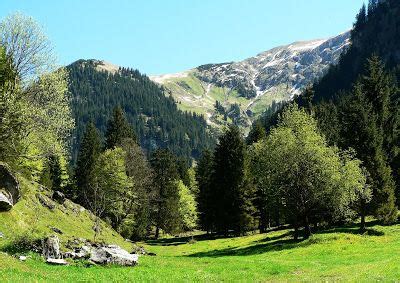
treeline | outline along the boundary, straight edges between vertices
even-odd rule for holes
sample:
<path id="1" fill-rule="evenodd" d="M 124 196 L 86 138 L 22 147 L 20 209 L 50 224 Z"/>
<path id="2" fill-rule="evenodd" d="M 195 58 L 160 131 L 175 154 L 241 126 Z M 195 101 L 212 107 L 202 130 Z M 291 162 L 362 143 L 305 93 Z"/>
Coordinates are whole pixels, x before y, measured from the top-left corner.
<path id="1" fill-rule="evenodd" d="M 194 180 L 194 172 L 189 168 L 185 159 L 178 158 L 167 149 L 160 149 L 153 151 L 148 161 L 137 141 L 136 136 L 126 118 L 122 108 L 116 107 L 107 125 L 104 144 L 102 144 L 100 133 L 92 121 L 88 123 L 81 141 L 77 159 L 74 182 L 71 186 L 64 187 L 64 192 L 72 199 L 91 210 L 97 217 L 107 220 L 122 236 L 135 240 L 153 235 L 158 238 L 161 232 L 172 234 L 193 229 L 197 222 L 197 206 L 195 200 L 196 186 Z M 101 231 L 95 230 L 99 235 Z"/>
<path id="2" fill-rule="evenodd" d="M 397 219 L 400 194 L 400 163 L 399 158 L 400 134 L 400 98 L 397 80 L 399 59 L 395 56 L 398 49 L 399 28 L 398 17 L 400 5 L 399 1 L 370 1 L 368 8 L 363 6 L 357 17 L 352 34 L 352 44 L 347 53 L 343 54 L 337 66 L 332 66 L 328 73 L 318 82 L 305 90 L 303 94 L 290 102 L 279 105 L 277 112 L 271 115 L 270 111 L 254 125 L 248 138 L 248 144 L 262 140 L 265 135 L 264 130 L 271 134 L 279 122 L 286 108 L 296 104 L 315 118 L 320 133 L 324 135 L 327 144 L 344 150 L 351 150 L 353 156 L 362 162 L 361 166 L 366 177 L 366 184 L 371 193 L 371 202 L 363 200 L 360 204 L 360 215 L 373 215 L 386 224 L 394 223 Z"/>
<path id="3" fill-rule="evenodd" d="M 360 217 L 360 230 L 365 231 L 365 217 L 371 214 L 385 225 L 396 223 L 398 219 L 399 179 L 399 152 L 400 140 L 399 89 L 392 73 L 388 72 L 383 63 L 377 56 L 373 56 L 365 62 L 365 68 L 351 91 L 341 93 L 339 98 L 334 101 L 316 103 L 314 99 L 315 92 L 312 87 L 307 88 L 303 95 L 292 102 L 275 105 L 277 113 L 266 111 L 265 116 L 254 123 L 251 131 L 245 142 L 238 129 L 234 126 L 230 127 L 220 139 L 215 150 L 205 152 L 199 162 L 197 168 L 199 221 L 202 229 L 221 234 L 240 234 L 258 229 L 265 232 L 268 228 L 288 224 L 295 229 L 294 237 L 298 238 L 300 229 L 306 238 L 315 230 L 328 226 L 343 224 Z"/>
<path id="4" fill-rule="evenodd" d="M 325 138 L 319 131 L 316 120 L 305 110 L 293 105 L 284 110 L 277 125 L 266 136 L 265 132 L 259 141 L 247 147 L 237 127 L 231 126 L 220 139 L 214 152 L 205 151 L 197 166 L 199 222 L 203 230 L 220 234 L 241 234 L 258 229 L 263 232 L 272 227 L 290 224 L 295 228 L 295 238 L 299 236 L 300 226 L 304 227 L 303 232 L 305 237 L 309 236 L 312 230 L 324 225 L 331 225 L 354 220 L 358 215 L 362 217 L 364 224 L 365 214 L 363 204 L 371 201 L 371 190 L 366 180 L 367 176 L 359 160 L 354 157 L 354 152 L 350 150 L 343 151 L 328 145 Z"/>
<path id="5" fill-rule="evenodd" d="M 75 164 L 80 140 L 83 135 L 86 124 L 92 120 L 100 132 L 102 139 L 106 132 L 108 119 L 111 117 L 113 108 L 120 106 L 126 114 L 126 118 L 133 128 L 137 136 L 138 141 L 147 154 L 159 148 L 168 148 L 175 154 L 184 158 L 189 162 L 194 158 L 198 158 L 203 149 L 212 146 L 215 142 L 210 133 L 204 117 L 195 114 L 179 111 L 172 97 L 166 97 L 161 89 L 146 76 L 141 74 L 136 70 L 122 68 L 114 73 L 97 70 L 97 65 L 102 63 L 95 60 L 80 60 L 67 67 L 69 73 L 70 83 L 69 88 L 71 95 L 71 107 L 76 123 L 76 127 L 73 134 L 72 147 L 72 157 Z"/>

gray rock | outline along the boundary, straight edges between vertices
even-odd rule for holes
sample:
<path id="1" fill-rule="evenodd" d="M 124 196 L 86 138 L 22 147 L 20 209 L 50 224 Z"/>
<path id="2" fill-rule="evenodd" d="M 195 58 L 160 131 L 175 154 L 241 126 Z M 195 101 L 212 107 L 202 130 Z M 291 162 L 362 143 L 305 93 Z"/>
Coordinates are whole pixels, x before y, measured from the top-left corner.
<path id="1" fill-rule="evenodd" d="M 42 240 L 42 253 L 45 258 L 59 259 L 61 258 L 60 247 L 60 243 L 59 239 L 56 235 L 52 235 L 54 236 L 51 236 Z"/>
<path id="2" fill-rule="evenodd" d="M 52 194 L 52 199 L 57 202 L 61 204 L 63 204 L 64 203 L 66 198 L 64 194 L 58 191 L 54 191 L 53 196 Z"/>
<path id="3" fill-rule="evenodd" d="M 95 263 L 102 264 L 115 264 L 123 266 L 135 266 L 138 262 L 138 254 L 131 254 L 116 245 L 109 245 L 102 247 L 97 247 L 92 249 L 91 252 L 90 260 Z"/>
<path id="4" fill-rule="evenodd" d="M 0 211 L 7 211 L 11 210 L 11 209 L 13 206 L 12 202 L 10 201 L 8 197 L 7 197 L 2 193 L 0 191 Z"/>
<path id="5" fill-rule="evenodd" d="M 53 201 L 50 200 L 50 199 L 39 193 L 37 193 L 36 196 L 41 204 L 46 207 L 50 209 L 51 210 L 55 209 L 55 205 Z"/>
<path id="6" fill-rule="evenodd" d="M 51 258 L 47 258 L 46 262 L 49 264 L 56 265 L 68 265 L 68 261 L 67 263 L 64 259 L 57 259 Z"/>
<path id="7" fill-rule="evenodd" d="M 89 259 L 91 251 L 91 247 L 85 246 L 83 246 L 80 248 L 75 249 L 75 251 L 71 251 L 64 253 L 64 257 L 66 258 L 70 258 L 78 260 L 81 259 Z"/>
<path id="8" fill-rule="evenodd" d="M 12 173 L 10 169 L 6 164 L 0 163 L 0 211 L 7 211 L 11 209 L 13 205 L 17 203 L 20 198 L 20 190 L 18 181 Z"/>
<path id="9" fill-rule="evenodd" d="M 50 227 L 51 230 L 58 234 L 63 234 L 63 232 L 59 229 L 55 227 Z"/>

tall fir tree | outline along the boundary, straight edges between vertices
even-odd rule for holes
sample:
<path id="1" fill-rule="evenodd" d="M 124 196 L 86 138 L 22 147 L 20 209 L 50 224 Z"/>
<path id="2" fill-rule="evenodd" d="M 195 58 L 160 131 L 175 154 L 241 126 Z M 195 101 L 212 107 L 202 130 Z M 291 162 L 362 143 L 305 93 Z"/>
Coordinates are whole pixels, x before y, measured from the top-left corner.
<path id="1" fill-rule="evenodd" d="M 42 184 L 55 191 L 62 191 L 62 170 L 60 162 L 60 158 L 57 156 L 52 154 L 46 158 L 40 181 L 41 183 Z"/>
<path id="2" fill-rule="evenodd" d="M 80 146 L 77 161 L 77 165 L 75 169 L 76 186 L 77 186 L 76 199 L 78 203 L 85 205 L 89 200 L 91 178 L 97 159 L 101 152 L 101 141 L 99 133 L 96 127 L 93 122 L 89 122 L 87 126 L 83 137 Z"/>
<path id="3" fill-rule="evenodd" d="M 125 114 L 121 107 L 117 106 L 119 107 L 114 108 L 112 117 L 109 121 L 107 126 L 107 130 L 105 136 L 105 149 L 111 149 L 117 146 L 121 146 L 124 139 L 128 139 L 137 140 L 132 127 L 128 122 L 125 116 Z"/>
<path id="4" fill-rule="evenodd" d="M 264 128 L 261 120 L 258 120 L 253 123 L 249 133 L 246 139 L 246 143 L 249 145 L 250 145 L 263 139 L 266 137 L 266 132 L 265 128 Z"/>
<path id="5" fill-rule="evenodd" d="M 386 224 L 393 223 L 397 218 L 397 213 L 395 193 L 395 185 L 391 169 L 388 163 L 388 158 L 385 148 L 385 135 L 389 111 L 389 102 L 391 90 L 390 81 L 385 73 L 381 62 L 376 57 L 372 57 L 368 62 L 366 67 L 367 71 L 355 86 L 351 97 L 342 102 L 343 107 L 342 112 L 342 121 L 344 144 L 341 146 L 348 147 L 352 147 L 356 150 L 358 158 L 362 160 L 369 173 L 369 182 L 372 186 L 373 192 L 373 198 L 371 204 L 371 211 L 381 220 Z"/>
<path id="6" fill-rule="evenodd" d="M 158 238 L 160 234 L 160 229 L 167 233 L 171 234 L 177 232 L 180 228 L 181 223 L 179 207 L 180 197 L 177 182 L 179 179 L 179 174 L 176 157 L 167 149 L 157 149 L 152 155 L 150 161 L 151 167 L 153 171 L 153 185 L 156 191 L 153 201 L 153 214 L 154 224 L 156 228 L 156 232 L 155 237 Z"/>
<path id="7" fill-rule="evenodd" d="M 202 155 L 200 159 L 196 168 L 196 178 L 198 185 L 199 192 L 197 200 L 198 204 L 199 218 L 199 223 L 202 229 L 208 232 L 212 232 L 214 229 L 215 215 L 214 213 L 215 209 L 214 205 L 215 201 L 213 193 L 212 179 L 213 173 L 213 156 L 211 151 L 205 150 Z"/>
<path id="8" fill-rule="evenodd" d="M 252 204 L 248 202 L 249 198 L 248 192 L 249 187 L 245 177 L 245 144 L 238 127 L 231 125 L 220 138 L 214 154 L 213 186 L 215 207 L 216 227 L 217 232 L 227 234 L 230 230 L 234 230 L 237 235 L 247 231 L 252 224 L 252 216 L 250 213 Z"/>

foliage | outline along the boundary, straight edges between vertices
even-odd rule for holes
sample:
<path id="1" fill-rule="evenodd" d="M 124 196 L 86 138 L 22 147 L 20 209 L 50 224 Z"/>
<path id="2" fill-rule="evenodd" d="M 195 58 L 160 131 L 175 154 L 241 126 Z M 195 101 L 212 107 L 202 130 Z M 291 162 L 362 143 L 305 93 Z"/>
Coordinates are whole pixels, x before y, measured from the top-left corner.
<path id="1" fill-rule="evenodd" d="M 96 161 L 89 186 L 90 190 L 86 196 L 87 202 L 90 206 L 97 205 L 97 207 L 92 209 L 93 212 L 98 211 L 97 217 L 105 217 L 110 219 L 113 227 L 118 230 L 123 220 L 129 213 L 136 196 L 132 180 L 126 173 L 125 158 L 126 153 L 120 148 L 108 149 L 100 155 Z M 95 198 L 98 198 L 98 202 Z"/>
<path id="2" fill-rule="evenodd" d="M 187 186 L 180 180 L 179 180 L 176 185 L 178 188 L 180 201 L 179 199 L 179 212 L 181 221 L 182 229 L 185 231 L 190 231 L 194 229 L 197 225 L 198 216 L 197 213 L 197 204 L 195 198 L 193 194 Z"/>
<path id="3" fill-rule="evenodd" d="M 278 125 L 265 140 L 255 145 L 251 164 L 255 182 L 266 199 L 264 203 L 268 208 L 275 205 L 283 205 L 287 219 L 294 224 L 296 232 L 295 237 L 297 237 L 297 230 L 299 223 L 303 223 L 306 237 L 311 234 L 310 224 L 312 220 L 316 222 L 343 219 L 352 215 L 351 204 L 357 201 L 358 193 L 365 189 L 365 177 L 360 167 L 360 162 L 348 154 L 340 155 L 336 148 L 328 147 L 324 138 L 318 131 L 316 121 L 304 111 L 294 106 L 287 109 L 283 114 Z"/>
<path id="4" fill-rule="evenodd" d="M 0 24 L 0 44 L 4 49 L 1 55 L 1 70 L 8 74 L 2 76 L 0 111 L 4 114 L 0 132 L 8 132 L 8 135 L 1 135 L 1 139 L 6 140 L 4 158 L 13 164 L 18 163 L 20 167 L 27 167 L 31 175 L 35 175 L 40 168 L 40 162 L 45 157 L 51 154 L 65 155 L 66 151 L 68 136 L 74 124 L 70 114 L 69 101 L 67 94 L 67 74 L 64 69 L 57 69 L 53 61 L 53 56 L 50 43 L 38 25 L 32 18 L 19 14 L 7 16 Z"/>

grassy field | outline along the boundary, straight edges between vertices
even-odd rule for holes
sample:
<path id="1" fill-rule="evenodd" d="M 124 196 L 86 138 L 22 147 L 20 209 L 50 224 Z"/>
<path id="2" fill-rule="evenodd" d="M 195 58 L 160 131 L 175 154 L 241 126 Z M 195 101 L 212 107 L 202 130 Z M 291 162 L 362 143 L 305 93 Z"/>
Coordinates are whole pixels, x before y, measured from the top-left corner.
<path id="1" fill-rule="evenodd" d="M 46 265 L 37 255 L 22 263 L 13 257 L 0 253 L 0 282 L 41 281 L 61 281 L 65 282 L 82 281 L 100 281 L 104 282 L 139 281 L 177 282 L 188 281 L 239 281 L 243 282 L 266 281 L 367 281 L 398 281 L 400 277 L 400 225 L 384 227 L 369 223 L 368 234 L 358 235 L 357 227 L 337 228 L 314 234 L 309 240 L 294 242 L 288 230 L 284 230 L 242 237 L 219 239 L 209 239 L 199 236 L 192 241 L 190 237 L 158 240 L 144 243 L 148 250 L 157 254 L 157 256 L 141 256 L 139 266 L 128 268 L 111 266 L 107 267 L 85 267 L 81 265 L 62 267 Z"/>

